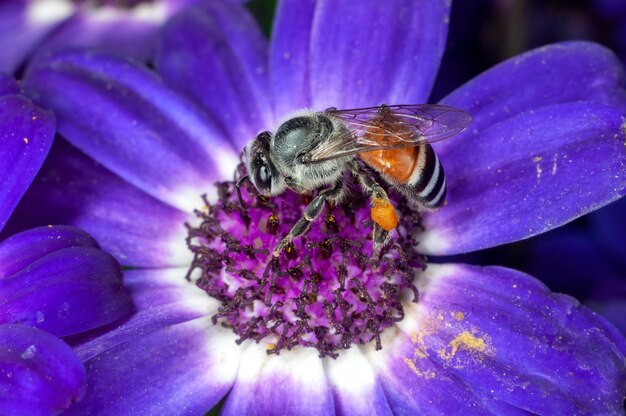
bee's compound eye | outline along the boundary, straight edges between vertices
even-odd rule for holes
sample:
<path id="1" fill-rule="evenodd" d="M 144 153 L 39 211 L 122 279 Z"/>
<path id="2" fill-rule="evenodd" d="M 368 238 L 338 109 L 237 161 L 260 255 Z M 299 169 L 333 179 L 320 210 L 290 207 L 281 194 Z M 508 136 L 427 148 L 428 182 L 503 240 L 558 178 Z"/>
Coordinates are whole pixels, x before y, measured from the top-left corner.
<path id="1" fill-rule="evenodd" d="M 269 142 L 271 138 L 271 133 L 267 131 L 260 132 L 257 136 L 256 140 L 263 142 Z"/>
<path id="2" fill-rule="evenodd" d="M 271 189 L 271 183 L 272 177 L 270 168 L 267 164 L 263 163 L 257 168 L 255 175 L 255 182 L 259 190 L 263 193 L 269 193 Z"/>

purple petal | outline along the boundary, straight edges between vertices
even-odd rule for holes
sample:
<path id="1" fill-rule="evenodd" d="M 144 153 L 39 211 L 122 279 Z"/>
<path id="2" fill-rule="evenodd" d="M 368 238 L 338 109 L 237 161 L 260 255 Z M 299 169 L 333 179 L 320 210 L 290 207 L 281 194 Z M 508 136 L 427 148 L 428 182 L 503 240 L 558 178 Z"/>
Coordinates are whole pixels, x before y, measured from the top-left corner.
<path id="1" fill-rule="evenodd" d="M 11 76 L 1 73 L 0 74 L 0 96 L 15 94 L 18 94 L 20 91 L 19 87 L 15 79 Z"/>
<path id="2" fill-rule="evenodd" d="M 481 409 L 481 398 L 463 380 L 450 374 L 445 365 L 441 365 L 433 360 L 416 358 L 417 353 L 407 347 L 411 339 L 397 330 L 388 329 L 382 336 L 383 351 L 368 351 L 367 356 L 370 362 L 377 371 L 377 378 L 382 387 L 389 406 L 394 414 L 420 414 L 427 410 L 433 414 L 462 414 L 464 410 L 473 415 L 484 415 L 493 414 Z M 501 410 L 507 410 L 507 414 L 516 414 L 507 409 Z M 404 319 L 412 319 L 409 315 Z"/>
<path id="3" fill-rule="evenodd" d="M 72 247 L 56 251 L 34 262 L 20 272 L 0 281 L 0 323 L 18 323 L 36 327 L 60 336 L 64 336 L 82 332 L 110 323 L 128 314 L 132 307 L 132 301 L 123 286 L 121 270 L 114 258 L 98 249 L 87 247 Z"/>
<path id="4" fill-rule="evenodd" d="M 236 376 L 239 363 L 240 348 L 234 342 L 235 336 L 228 330 L 212 324 L 209 318 L 201 318 L 196 320 L 168 327 L 139 336 L 130 342 L 122 344 L 86 361 L 87 377 L 87 390 L 84 399 L 70 410 L 69 415 L 98 414 L 104 409 L 110 414 L 184 414 L 195 415 L 207 413 L 228 392 Z"/>
<path id="5" fill-rule="evenodd" d="M 406 317 L 399 325 L 404 334 L 398 333 L 386 352 L 368 351 L 377 368 L 391 407 L 397 413 L 404 411 L 415 415 L 419 408 L 442 414 L 592 414 L 619 414 L 626 391 L 626 341 L 615 328 L 568 296 L 551 293 L 545 286 L 529 276 L 513 270 L 495 267 L 484 268 L 464 265 L 432 265 L 419 278 L 422 286 L 419 304 L 406 304 Z"/>
<path id="6" fill-rule="evenodd" d="M 445 254 L 467 252 L 527 238 L 562 225 L 618 198 L 626 192 L 626 150 L 624 134 L 622 130 L 623 112 L 598 104 L 579 102 L 552 105 L 538 108 L 505 120 L 481 132 L 481 139 L 471 140 L 467 137 L 454 139 L 457 145 L 441 156 L 448 183 L 447 205 L 425 218 L 426 232 L 420 242 L 420 248 L 424 253 Z"/>
<path id="7" fill-rule="evenodd" d="M 57 140 L 39 175 L 25 195 L 7 229 L 12 231 L 53 223 L 66 223 L 82 228 L 95 237 L 104 250 L 113 255 L 124 265 L 138 267 L 158 267 L 189 264 L 192 257 L 184 240 L 187 234 L 184 224 L 191 216 L 169 206 L 145 193 L 124 181 L 62 140 Z M 201 198 L 195 198 L 196 205 L 201 206 Z M 40 209 L 43 203 L 46 207 L 45 211 Z"/>
<path id="8" fill-rule="evenodd" d="M 322 109 L 327 107 L 350 108 L 377 105 L 383 103 L 393 104 L 426 102 L 433 84 L 445 45 L 446 40 L 450 5 L 449 1 L 410 0 L 387 2 L 375 0 L 362 0 L 356 8 L 354 2 L 348 0 L 337 2 L 319 2 L 315 11 L 311 39 L 310 62 L 310 79 L 313 109 Z"/>
<path id="9" fill-rule="evenodd" d="M 599 45 L 588 42 L 563 42 L 535 49 L 505 61 L 473 79 L 442 100 L 442 103 L 464 109 L 473 117 L 472 126 L 460 137 L 437 144 L 440 154 L 450 148 L 456 148 L 461 141 L 471 143 L 475 140 L 482 140 L 482 132 L 498 122 L 538 107 L 565 102 L 588 101 L 624 108 L 626 99 L 623 87 L 625 82 L 624 72 L 621 64 L 611 51 Z"/>
<path id="10" fill-rule="evenodd" d="M 38 329 L 19 325 L 0 325 L 0 408 L 4 416 L 19 416 L 23 415 L 42 416 L 60 413 L 82 398 L 84 393 L 85 371 L 82 365 L 70 347 L 54 336 Z"/>
<path id="11" fill-rule="evenodd" d="M 0 279 L 6 278 L 20 271 L 38 259 L 58 250 L 71 247 L 89 247 L 98 248 L 98 245 L 94 239 L 82 230 L 73 227 L 65 226 L 47 226 L 33 229 L 17 234 L 0 243 Z"/>
<path id="12" fill-rule="evenodd" d="M 0 72 L 13 73 L 20 67 L 27 56 L 32 53 L 36 46 L 60 23 L 73 13 L 73 6 L 66 2 L 37 1 L 27 0 L 0 1 Z"/>
<path id="13" fill-rule="evenodd" d="M 0 194 L 2 198 L 0 202 L 0 230 L 3 228 L 15 207 L 38 171 L 50 148 L 54 133 L 54 118 L 50 113 L 43 111 L 25 98 L 14 95 L 0 97 Z"/>
<path id="14" fill-rule="evenodd" d="M 237 380 L 226 400 L 221 414 L 225 416 L 244 415 L 274 415 L 278 412 L 287 415 L 334 415 L 335 413 L 331 390 L 326 379 L 324 368 L 315 350 L 309 348 L 286 351 L 277 356 L 273 355 L 267 356 L 267 345 L 250 344 L 247 349 L 240 364 Z"/>
<path id="15" fill-rule="evenodd" d="M 207 109 L 228 133 L 236 148 L 240 149 L 262 129 L 271 124 L 271 105 L 267 82 L 267 43 L 255 21 L 243 6 L 221 2 L 213 2 L 189 10 L 178 15 L 164 28 L 155 60 L 156 67 L 166 80 L 195 99 Z"/>
<path id="16" fill-rule="evenodd" d="M 128 343 L 134 339 L 149 333 L 177 324 L 215 313 L 218 307 L 218 302 L 212 298 L 208 298 L 195 284 L 185 280 L 188 268 L 170 268 L 172 269 L 136 270 L 127 271 L 124 277 L 125 287 L 130 291 L 135 308 L 134 313 L 128 319 L 74 338 L 71 342 L 82 361 L 86 361 L 100 354 L 121 344 Z"/>
<path id="17" fill-rule="evenodd" d="M 362 415 L 393 415 L 381 386 L 378 382 L 370 364 L 359 348 L 353 347 L 347 350 L 342 351 L 337 359 L 324 358 L 324 363 L 329 382 L 332 388 L 335 410 L 337 415 L 355 416 Z"/>
<path id="18" fill-rule="evenodd" d="M 274 101 L 275 114 L 278 118 L 296 109 L 311 108 L 311 97 L 309 81 L 309 59 L 311 31 L 316 5 L 315 0 L 301 0 L 299 1 L 281 1 L 277 5 L 270 50 L 270 78 Z"/>
<path id="19" fill-rule="evenodd" d="M 146 69 L 128 61 L 97 53 L 68 53 L 54 56 L 46 60 L 38 60 L 28 73 L 25 84 L 43 106 L 54 110 L 58 118 L 59 132 L 73 144 L 112 171 L 149 194 L 176 207 L 191 210 L 198 195 L 213 189 L 212 183 L 219 178 L 232 177 L 238 158 L 220 130 L 197 108 L 164 85 L 160 78 Z"/>

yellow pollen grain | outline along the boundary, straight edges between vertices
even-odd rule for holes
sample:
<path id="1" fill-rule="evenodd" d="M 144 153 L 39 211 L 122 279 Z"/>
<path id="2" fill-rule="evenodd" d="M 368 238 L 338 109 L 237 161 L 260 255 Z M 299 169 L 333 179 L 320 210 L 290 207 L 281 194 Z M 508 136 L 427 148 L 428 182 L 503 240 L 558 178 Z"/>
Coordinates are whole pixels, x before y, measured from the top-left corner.
<path id="1" fill-rule="evenodd" d="M 428 358 L 428 354 L 423 351 L 419 348 L 415 348 L 413 352 L 414 357 L 419 358 Z"/>
<path id="2" fill-rule="evenodd" d="M 487 351 L 487 342 L 482 337 L 477 337 L 468 331 L 464 331 L 455 337 L 447 346 L 450 347 L 450 351 L 445 351 L 449 348 L 445 348 L 438 351 L 439 357 L 447 361 L 448 361 L 454 358 L 458 350 L 461 349 L 471 352 L 483 353 Z"/>
<path id="3" fill-rule="evenodd" d="M 537 156 L 533 158 L 533 161 L 536 163 L 541 161 L 543 159 L 539 156 Z"/>
<path id="4" fill-rule="evenodd" d="M 24 143 L 27 144 L 29 143 L 29 139 L 25 137 L 26 138 L 23 138 Z"/>
<path id="5" fill-rule="evenodd" d="M 459 311 L 458 311 L 454 313 L 454 319 L 458 321 L 463 321 L 464 319 L 464 313 Z"/>
<path id="6" fill-rule="evenodd" d="M 414 362 L 410 359 L 405 357 L 404 359 L 404 363 L 408 366 L 411 371 L 419 377 L 427 379 L 432 379 L 436 378 L 436 373 L 433 371 L 428 370 L 424 371 L 420 371 L 416 366 Z"/>
<path id="7" fill-rule="evenodd" d="M 268 346 L 268 350 L 272 350 L 277 346 L 273 343 L 270 343 Z"/>

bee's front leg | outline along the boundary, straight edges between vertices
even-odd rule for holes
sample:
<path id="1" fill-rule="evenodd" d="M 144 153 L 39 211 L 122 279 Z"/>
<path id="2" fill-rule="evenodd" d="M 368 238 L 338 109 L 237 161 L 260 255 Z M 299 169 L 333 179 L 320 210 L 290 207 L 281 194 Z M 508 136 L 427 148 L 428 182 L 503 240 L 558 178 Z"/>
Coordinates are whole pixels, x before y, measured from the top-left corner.
<path id="1" fill-rule="evenodd" d="M 327 200 L 335 198 L 343 192 L 343 178 L 340 178 L 332 187 L 321 191 L 307 206 L 302 217 L 301 217 L 291 229 L 289 233 L 277 244 L 273 251 L 273 256 L 278 257 L 287 244 L 288 244 L 294 239 L 303 234 L 308 228 L 311 222 L 318 216 Z"/>

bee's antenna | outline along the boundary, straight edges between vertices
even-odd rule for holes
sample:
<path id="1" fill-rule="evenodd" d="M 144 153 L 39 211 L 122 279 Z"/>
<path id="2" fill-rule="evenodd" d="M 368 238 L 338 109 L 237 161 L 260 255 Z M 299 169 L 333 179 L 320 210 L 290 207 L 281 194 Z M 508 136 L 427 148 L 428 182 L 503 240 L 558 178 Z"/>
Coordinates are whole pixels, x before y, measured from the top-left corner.
<path id="1" fill-rule="evenodd" d="M 236 184 L 237 191 L 238 195 L 238 198 L 241 206 L 245 211 L 246 207 L 241 194 L 241 187 L 248 179 L 249 181 L 249 175 L 246 174 L 240 178 Z"/>

